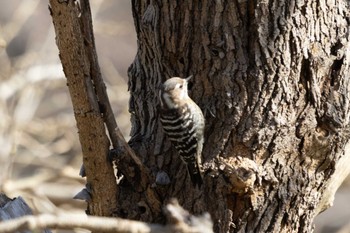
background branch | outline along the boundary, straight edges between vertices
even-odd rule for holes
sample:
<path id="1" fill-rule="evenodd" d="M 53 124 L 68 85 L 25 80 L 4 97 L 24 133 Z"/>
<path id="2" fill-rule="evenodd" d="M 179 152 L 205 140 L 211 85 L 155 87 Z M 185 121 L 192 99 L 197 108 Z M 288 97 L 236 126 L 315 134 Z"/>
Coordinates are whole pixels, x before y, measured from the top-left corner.
<path id="1" fill-rule="evenodd" d="M 167 205 L 166 210 L 167 217 L 170 223 L 172 224 L 164 226 L 157 224 L 149 224 L 142 222 L 116 218 L 112 218 L 91 216 L 87 216 L 83 214 L 71 214 L 65 213 L 56 215 L 48 214 L 44 214 L 36 216 L 26 216 L 11 220 L 5 221 L 0 223 L 0 233 L 6 233 L 15 232 L 21 230 L 26 230 L 37 231 L 38 229 L 51 228 L 67 229 L 82 228 L 98 232 L 132 233 L 169 233 L 173 232 L 184 233 L 212 233 L 212 223 L 207 214 L 197 217 L 191 215 L 177 204 L 177 202 L 173 202 Z"/>

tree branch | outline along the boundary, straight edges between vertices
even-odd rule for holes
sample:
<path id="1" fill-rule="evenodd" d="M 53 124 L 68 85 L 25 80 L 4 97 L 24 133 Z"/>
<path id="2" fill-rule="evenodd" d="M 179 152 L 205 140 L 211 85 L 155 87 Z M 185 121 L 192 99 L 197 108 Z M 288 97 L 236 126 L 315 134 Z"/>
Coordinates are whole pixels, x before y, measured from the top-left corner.
<path id="1" fill-rule="evenodd" d="M 88 201 L 88 211 L 90 214 L 104 216 L 112 216 L 116 203 L 116 189 L 115 180 L 112 167 L 106 160 L 110 144 L 106 134 L 103 119 L 100 111 L 98 98 L 96 97 L 94 84 L 91 77 L 91 71 L 92 63 L 89 58 L 87 51 L 91 49 L 92 45 L 88 43 L 81 30 L 82 14 L 86 14 L 89 12 L 81 11 L 75 1 L 70 0 L 68 1 L 50 0 L 50 9 L 56 35 L 56 41 L 60 54 L 59 54 L 65 75 L 67 79 L 67 83 L 71 98 L 78 130 L 80 143 L 82 148 L 84 165 L 86 173 L 87 181 L 92 188 L 91 193 L 91 200 Z M 98 182 L 101 180 L 105 182 Z"/>
<path id="2" fill-rule="evenodd" d="M 212 233 L 212 223 L 208 215 L 197 217 L 191 215 L 177 204 L 177 202 L 174 202 L 167 205 L 167 216 L 171 224 L 165 226 L 157 224 L 151 224 L 135 221 L 116 218 L 112 218 L 91 216 L 87 216 L 84 214 L 67 214 L 67 213 L 55 215 L 50 214 L 46 214 L 35 216 L 26 216 L 11 220 L 5 221 L 0 223 L 0 233 L 7 233 L 25 230 L 36 231 L 39 229 L 50 228 L 67 229 L 82 228 L 93 231 L 100 232 L 129 233 L 171 233 L 175 232 L 180 233 Z"/>
<path id="3" fill-rule="evenodd" d="M 105 159 L 109 149 L 109 141 L 105 131 L 105 124 L 107 128 L 109 136 L 116 153 L 114 154 L 120 162 L 117 168 L 135 188 L 136 190 L 144 193 L 149 201 L 153 203 L 152 207 L 154 212 L 160 212 L 161 206 L 158 196 L 150 186 L 153 183 L 151 178 L 150 173 L 127 143 L 122 135 L 116 122 L 113 113 L 99 67 L 95 45 L 89 1 L 81 1 L 79 2 L 71 0 L 64 1 L 54 0 L 50 0 L 50 8 L 56 33 L 57 46 L 60 52 L 60 57 L 67 80 L 71 96 L 78 129 L 83 152 L 84 165 L 88 182 L 92 188 L 92 195 L 103 197 L 102 203 L 106 203 L 105 208 L 99 208 L 100 204 L 96 202 L 97 205 L 91 205 L 96 211 L 89 212 L 94 215 L 102 209 L 109 209 L 97 215 L 111 216 L 114 208 L 116 207 L 115 198 L 116 190 L 115 185 L 115 181 L 111 167 L 107 164 Z M 137 171 L 137 177 L 135 177 L 135 171 Z M 103 180 L 105 182 L 97 182 Z"/>
<path id="4" fill-rule="evenodd" d="M 153 224 L 148 224 L 140 222 L 128 220 L 123 220 L 115 218 L 111 218 L 91 216 L 87 216 L 84 214 L 62 214 L 58 215 L 44 214 L 43 215 L 33 216 L 26 216 L 19 218 L 2 222 L 0 224 L 0 233 L 7 233 L 26 230 L 35 231 L 39 229 L 49 228 L 70 229 L 78 228 L 82 228 L 93 231 L 111 232 L 115 232 L 119 233 L 124 232 L 146 232 L 170 232 L 168 228 Z"/>
<path id="5" fill-rule="evenodd" d="M 149 185 L 153 183 L 150 174 L 152 173 L 143 164 L 128 144 L 122 134 L 116 122 L 103 79 L 101 73 L 98 61 L 93 30 L 89 1 L 80 1 L 80 8 L 82 12 L 80 21 L 81 25 L 81 30 L 86 42 L 87 41 L 89 46 L 86 46 L 86 53 L 89 59 L 90 63 L 91 77 L 93 82 L 94 88 L 99 104 L 100 110 L 107 128 L 108 134 L 114 149 L 114 152 L 118 152 L 112 156 L 117 156 L 117 168 L 133 186 L 136 190 L 143 193 L 147 196 L 147 200 L 152 202 L 155 212 L 161 212 L 161 204 L 158 200 L 157 194 L 153 190 L 149 188 Z M 135 168 L 137 171 L 137 177 L 135 177 Z"/>

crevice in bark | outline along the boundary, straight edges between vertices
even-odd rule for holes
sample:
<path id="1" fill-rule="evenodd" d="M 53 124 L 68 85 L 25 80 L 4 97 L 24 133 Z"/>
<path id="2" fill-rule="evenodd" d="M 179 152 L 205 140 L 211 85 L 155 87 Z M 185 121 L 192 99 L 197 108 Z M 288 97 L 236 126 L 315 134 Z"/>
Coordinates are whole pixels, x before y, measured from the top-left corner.
<path id="1" fill-rule="evenodd" d="M 339 83 L 338 78 L 340 75 L 341 69 L 344 62 L 344 57 L 339 58 L 341 59 L 334 60 L 334 61 L 330 69 L 330 86 L 335 88 L 336 90 L 339 89 Z"/>
<path id="2" fill-rule="evenodd" d="M 310 100 L 310 104 L 314 106 L 315 102 L 312 95 L 310 91 L 310 79 L 312 78 L 311 63 L 309 59 L 303 57 L 301 64 L 300 75 L 299 77 L 299 81 L 303 87 L 303 88 L 306 92 L 305 97 L 306 105 L 308 100 L 309 102 Z"/>

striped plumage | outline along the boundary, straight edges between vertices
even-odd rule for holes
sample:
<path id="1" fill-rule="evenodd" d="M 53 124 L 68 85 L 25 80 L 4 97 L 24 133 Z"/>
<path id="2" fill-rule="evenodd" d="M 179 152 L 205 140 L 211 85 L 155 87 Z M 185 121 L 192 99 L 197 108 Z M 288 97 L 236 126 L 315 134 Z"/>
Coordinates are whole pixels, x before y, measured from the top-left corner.
<path id="1" fill-rule="evenodd" d="M 177 77 L 173 77 L 165 82 L 162 87 L 160 92 L 161 108 L 161 121 L 165 133 L 169 138 L 177 150 L 182 159 L 186 164 L 192 181 L 195 186 L 199 186 L 203 183 L 201 171 L 201 154 L 203 146 L 204 136 L 204 117 L 201 110 L 193 100 L 188 96 L 187 87 L 188 79 L 182 79 Z"/>

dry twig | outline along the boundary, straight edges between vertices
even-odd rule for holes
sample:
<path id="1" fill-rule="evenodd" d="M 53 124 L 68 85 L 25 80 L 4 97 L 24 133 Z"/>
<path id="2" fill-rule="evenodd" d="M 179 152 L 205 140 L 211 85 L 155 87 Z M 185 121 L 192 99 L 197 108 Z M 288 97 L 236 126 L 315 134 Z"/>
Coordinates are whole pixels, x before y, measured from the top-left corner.
<path id="1" fill-rule="evenodd" d="M 8 233 L 23 230 L 30 230 L 32 231 L 40 229 L 51 228 L 67 229 L 82 228 L 98 232 L 130 233 L 171 233 L 175 232 L 180 233 L 212 233 L 212 223 L 207 214 L 197 217 L 191 215 L 175 202 L 174 202 L 167 205 L 166 210 L 167 217 L 172 224 L 164 226 L 157 224 L 151 224 L 130 220 L 115 218 L 88 216 L 81 214 L 67 214 L 67 213 L 55 215 L 49 214 L 44 214 L 36 216 L 26 216 L 11 220 L 5 221 L 0 223 L 0 233 Z"/>

